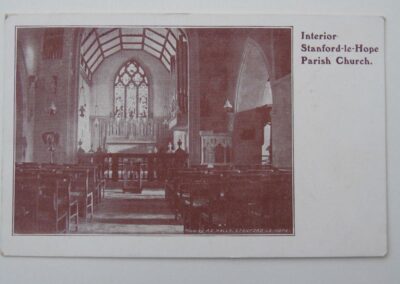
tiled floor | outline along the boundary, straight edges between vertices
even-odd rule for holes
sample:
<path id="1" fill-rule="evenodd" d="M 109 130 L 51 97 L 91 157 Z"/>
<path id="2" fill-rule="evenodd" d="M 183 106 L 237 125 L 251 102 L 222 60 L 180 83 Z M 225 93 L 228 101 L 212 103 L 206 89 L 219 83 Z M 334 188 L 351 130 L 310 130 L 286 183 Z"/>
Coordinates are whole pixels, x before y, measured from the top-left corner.
<path id="1" fill-rule="evenodd" d="M 136 193 L 124 192 L 120 189 L 110 189 L 106 190 L 104 200 L 95 208 L 93 219 L 86 223 L 79 224 L 78 234 L 111 234 L 115 233 L 122 234 L 168 234 L 183 233 L 183 225 L 174 218 L 175 217 L 166 200 L 164 189 L 160 188 L 143 189 L 141 193 Z"/>

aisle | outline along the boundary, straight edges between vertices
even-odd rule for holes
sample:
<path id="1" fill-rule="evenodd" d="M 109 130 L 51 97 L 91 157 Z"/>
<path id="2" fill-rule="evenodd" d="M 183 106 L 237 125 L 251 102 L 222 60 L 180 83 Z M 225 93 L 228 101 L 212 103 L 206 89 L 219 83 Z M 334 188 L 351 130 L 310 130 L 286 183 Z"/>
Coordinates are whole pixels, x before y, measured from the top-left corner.
<path id="1" fill-rule="evenodd" d="M 101 203 L 96 207 L 92 221 L 85 223 L 81 223 L 79 226 L 78 234 L 110 234 L 114 233 L 127 234 L 138 234 L 142 233 L 147 234 L 170 234 L 183 233 L 183 225 L 174 219 L 174 215 L 165 198 L 165 193 L 164 189 L 143 189 L 141 193 L 136 193 L 124 192 L 120 189 L 106 189 L 105 196 Z"/>

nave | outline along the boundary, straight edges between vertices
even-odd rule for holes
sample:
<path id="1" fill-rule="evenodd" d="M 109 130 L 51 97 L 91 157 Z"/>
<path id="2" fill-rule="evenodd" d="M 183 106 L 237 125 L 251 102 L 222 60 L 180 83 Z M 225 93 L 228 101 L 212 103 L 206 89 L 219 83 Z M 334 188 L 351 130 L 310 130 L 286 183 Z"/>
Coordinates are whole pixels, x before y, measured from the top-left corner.
<path id="1" fill-rule="evenodd" d="M 274 169 L 270 167 L 240 168 L 220 167 L 216 168 L 196 167 L 170 167 L 166 173 L 152 169 L 151 175 L 146 164 L 134 164 L 131 160 L 123 159 L 112 171 L 105 163 L 93 164 L 44 164 L 26 163 L 18 164 L 16 168 L 15 233 L 53 234 L 58 233 L 85 234 L 145 234 L 208 233 L 212 234 L 225 233 L 236 233 L 240 234 L 253 233 L 285 234 L 292 233 L 292 195 L 291 172 Z M 177 161 L 182 162 L 177 154 L 173 154 L 169 157 L 171 165 L 177 165 Z"/>

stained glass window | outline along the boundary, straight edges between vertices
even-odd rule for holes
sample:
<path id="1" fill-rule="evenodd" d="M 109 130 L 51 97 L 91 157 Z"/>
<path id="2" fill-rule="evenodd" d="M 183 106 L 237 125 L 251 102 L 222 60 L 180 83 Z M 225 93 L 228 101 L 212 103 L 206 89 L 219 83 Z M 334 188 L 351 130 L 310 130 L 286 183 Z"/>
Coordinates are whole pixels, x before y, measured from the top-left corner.
<path id="1" fill-rule="evenodd" d="M 142 67 L 134 60 L 131 60 L 124 64 L 117 74 L 114 83 L 114 117 L 135 118 L 147 118 L 149 115 L 149 89 L 148 80 Z"/>

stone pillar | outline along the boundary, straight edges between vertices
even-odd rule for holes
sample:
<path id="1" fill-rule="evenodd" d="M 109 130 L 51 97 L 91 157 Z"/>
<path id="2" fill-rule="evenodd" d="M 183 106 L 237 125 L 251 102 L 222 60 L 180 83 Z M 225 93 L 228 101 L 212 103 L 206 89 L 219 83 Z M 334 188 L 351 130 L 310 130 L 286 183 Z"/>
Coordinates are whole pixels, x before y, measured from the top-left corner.
<path id="1" fill-rule="evenodd" d="M 200 85 L 199 62 L 199 39 L 198 32 L 194 29 L 187 29 L 189 39 L 188 41 L 189 63 L 188 61 L 189 67 L 189 108 L 188 112 L 189 120 L 189 143 L 188 147 L 189 157 L 189 165 L 197 165 L 201 163 L 201 157 L 200 128 Z"/>

